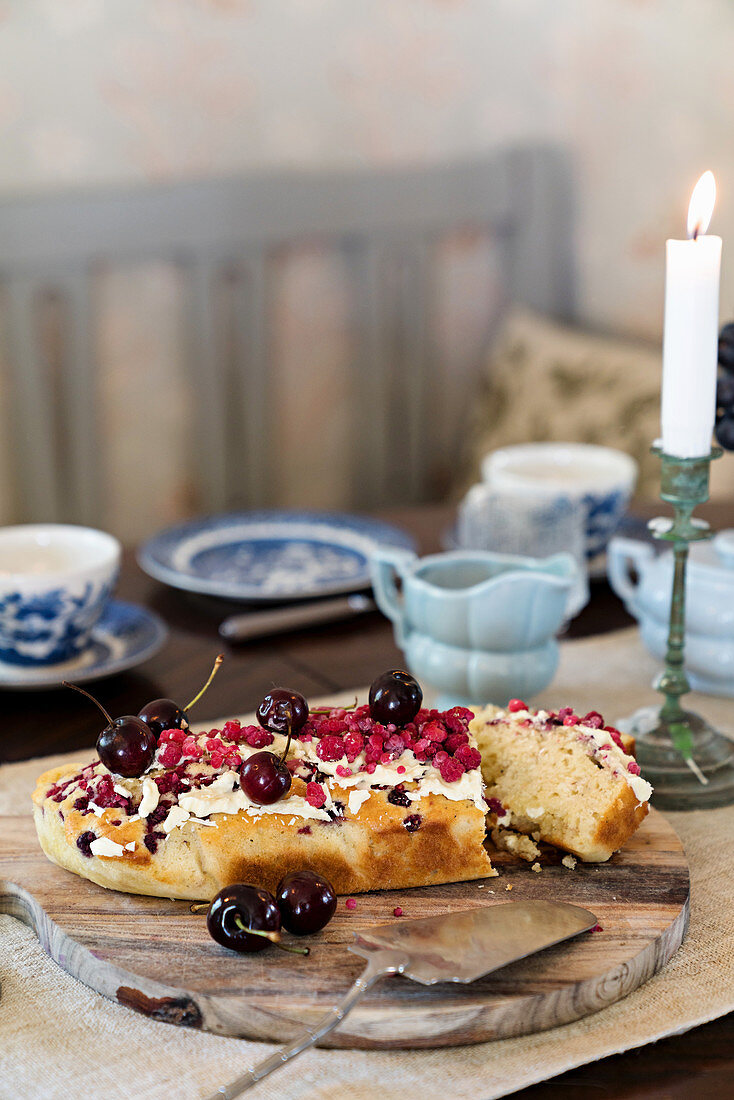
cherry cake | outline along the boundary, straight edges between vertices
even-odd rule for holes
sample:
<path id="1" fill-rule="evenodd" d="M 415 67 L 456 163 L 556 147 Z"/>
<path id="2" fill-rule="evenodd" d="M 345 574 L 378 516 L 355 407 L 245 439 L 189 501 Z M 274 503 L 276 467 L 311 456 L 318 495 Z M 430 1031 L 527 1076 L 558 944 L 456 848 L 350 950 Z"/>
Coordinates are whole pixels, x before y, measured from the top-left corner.
<path id="1" fill-rule="evenodd" d="M 205 733 L 194 732 L 185 721 L 157 731 L 153 759 L 138 775 L 122 776 L 97 759 L 84 766 L 56 768 L 41 775 L 34 796 L 36 826 L 43 850 L 52 862 L 108 888 L 135 893 L 185 899 L 210 899 L 230 883 L 250 882 L 271 891 L 294 866 L 324 875 L 340 894 L 469 880 L 495 874 L 484 846 L 486 805 L 477 742 L 468 728 L 474 714 L 461 706 L 445 712 L 423 709 L 407 675 L 393 672 L 375 680 L 368 705 L 312 711 L 297 693 L 271 693 L 260 706 L 257 725 L 231 720 Z"/>

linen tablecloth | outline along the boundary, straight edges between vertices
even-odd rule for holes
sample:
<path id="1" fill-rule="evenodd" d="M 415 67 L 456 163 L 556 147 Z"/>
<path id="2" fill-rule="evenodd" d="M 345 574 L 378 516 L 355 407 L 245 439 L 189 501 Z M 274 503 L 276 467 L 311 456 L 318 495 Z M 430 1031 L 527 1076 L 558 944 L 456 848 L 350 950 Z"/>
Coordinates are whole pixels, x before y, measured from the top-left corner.
<path id="1" fill-rule="evenodd" d="M 734 806 L 713 811 L 668 815 L 684 843 L 692 874 L 691 928 L 681 948 L 664 970 L 625 999 L 592 1016 L 543 1033 L 468 1047 L 421 1051 L 310 1051 L 251 1091 L 252 1100 L 332 1100 L 333 1095 L 348 1095 L 351 1100 L 371 1100 L 418 1095 L 424 1100 L 491 1100 L 585 1063 L 694 1027 L 734 1009 L 734 892 L 732 869 L 734 849 Z M 270 1045 L 224 1038 L 155 1022 L 106 1000 L 67 975 L 44 954 L 33 932 L 9 916 L 0 915 L 0 1097 L 4 1100 L 32 1100 L 86 1095 L 120 1100 L 197 1100 L 273 1050 Z M 657 668 L 633 630 L 563 644 L 559 674 L 541 704 L 552 707 L 570 704 L 580 713 L 597 708 L 612 722 L 655 697 L 648 685 Z M 0 814 L 25 810 L 37 773 L 64 757 L 0 767 Z M 731 729 L 732 701 L 691 696 L 691 704 L 724 729 Z M 84 759 L 84 753 L 74 753 L 68 759 Z"/>

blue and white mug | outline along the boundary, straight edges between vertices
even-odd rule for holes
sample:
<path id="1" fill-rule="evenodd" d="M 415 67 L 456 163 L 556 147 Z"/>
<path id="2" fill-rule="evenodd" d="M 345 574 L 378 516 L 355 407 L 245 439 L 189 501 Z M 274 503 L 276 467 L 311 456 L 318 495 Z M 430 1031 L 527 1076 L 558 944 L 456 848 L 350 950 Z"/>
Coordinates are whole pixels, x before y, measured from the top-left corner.
<path id="1" fill-rule="evenodd" d="M 515 495 L 530 494 L 554 500 L 582 501 L 586 509 L 586 555 L 590 560 L 604 551 L 626 510 L 637 480 L 638 466 L 634 459 L 622 451 L 598 445 L 581 443 L 541 442 L 508 446 L 487 454 L 482 461 L 482 477 L 485 483 L 500 491 Z"/>
<path id="2" fill-rule="evenodd" d="M 117 580 L 121 550 L 119 542 L 112 535 L 90 528 L 57 524 L 34 524 L 0 528 L 0 661 L 26 666 L 49 665 L 68 661 L 79 655 L 88 645 L 92 629 L 99 619 Z"/>

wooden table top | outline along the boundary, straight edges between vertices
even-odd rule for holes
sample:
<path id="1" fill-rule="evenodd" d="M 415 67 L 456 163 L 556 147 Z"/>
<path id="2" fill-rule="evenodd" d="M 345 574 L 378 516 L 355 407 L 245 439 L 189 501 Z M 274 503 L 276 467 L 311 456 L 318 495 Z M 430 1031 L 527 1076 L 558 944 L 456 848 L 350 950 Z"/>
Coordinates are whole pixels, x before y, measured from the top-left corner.
<path id="1" fill-rule="evenodd" d="M 130 551 L 125 556 L 116 597 L 150 607 L 169 625 L 170 639 L 163 649 L 139 669 L 96 683 L 92 690 L 113 715 L 136 712 L 149 700 L 166 695 L 185 705 L 206 677 L 216 653 L 224 652 L 227 658 L 209 692 L 198 706 L 194 716 L 198 722 L 253 710 L 268 688 L 281 684 L 313 697 L 367 684 L 384 669 L 402 665 L 403 659 L 393 640 L 391 624 L 376 612 L 348 622 L 293 633 L 237 646 L 226 646 L 217 635 L 218 624 L 235 606 L 169 589 L 143 575 Z M 630 1053 L 609 1058 L 514 1094 L 520 1100 L 558 1100 L 562 1098 L 611 1096 L 628 1100 L 703 1100 L 734 1095 L 734 1013 L 723 1019 Z M 69 690 L 30 693 L 0 692 L 0 763 L 91 746 L 99 731 L 99 719 L 92 706 Z M 605 582 L 593 582 L 590 604 L 572 624 L 567 636 L 578 637 L 620 628 L 633 622 Z M 382 512 L 381 517 L 400 524 L 416 536 L 422 554 L 441 549 L 441 537 L 451 520 L 451 509 L 443 505 Z M 734 505 L 710 505 L 700 512 L 717 527 L 734 526 Z"/>

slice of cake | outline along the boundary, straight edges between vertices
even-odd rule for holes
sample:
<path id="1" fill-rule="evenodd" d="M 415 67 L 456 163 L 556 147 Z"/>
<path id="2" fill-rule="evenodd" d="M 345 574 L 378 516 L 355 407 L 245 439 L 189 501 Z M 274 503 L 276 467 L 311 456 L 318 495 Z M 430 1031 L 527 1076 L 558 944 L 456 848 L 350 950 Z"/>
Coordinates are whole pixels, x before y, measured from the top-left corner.
<path id="1" fill-rule="evenodd" d="M 121 778 L 96 760 L 84 766 L 53 769 L 40 777 L 34 796 L 36 825 L 43 850 L 53 862 L 102 886 L 127 892 L 186 899 L 211 899 L 224 885 L 244 881 L 273 890 L 287 870 L 310 869 L 326 875 L 338 893 L 421 886 L 494 875 L 485 847 L 485 810 L 479 751 L 468 729 L 473 713 L 460 707 L 443 713 L 422 709 L 404 726 L 374 721 L 368 706 L 315 712 L 292 739 L 286 763 L 293 779 L 287 795 L 268 806 L 253 802 L 239 784 L 242 762 L 263 748 L 282 754 L 286 737 L 236 720 L 204 734 L 178 728 L 161 731 L 152 765 L 138 778 Z"/>
<path id="2" fill-rule="evenodd" d="M 556 845 L 589 862 L 605 861 L 631 837 L 646 815 L 652 790 L 629 751 L 631 738 L 625 742 L 618 731 L 606 725 L 597 711 L 579 718 L 569 706 L 556 713 L 540 710 L 531 712 L 521 700 L 512 700 L 506 709 L 491 707 L 478 711 L 470 726 L 480 750 L 493 835 L 502 847 L 513 848 L 507 830 Z"/>

